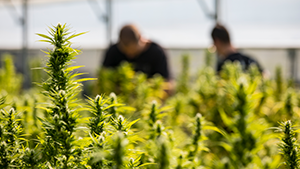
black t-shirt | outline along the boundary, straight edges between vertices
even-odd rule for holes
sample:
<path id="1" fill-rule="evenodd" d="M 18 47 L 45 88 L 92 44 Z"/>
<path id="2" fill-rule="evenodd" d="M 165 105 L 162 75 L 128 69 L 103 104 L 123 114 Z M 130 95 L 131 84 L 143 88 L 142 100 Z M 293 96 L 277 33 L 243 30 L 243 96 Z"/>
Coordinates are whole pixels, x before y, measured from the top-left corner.
<path id="1" fill-rule="evenodd" d="M 115 68 L 119 66 L 123 61 L 126 61 L 132 64 L 136 72 L 142 72 L 146 74 L 147 74 L 148 78 L 152 77 L 155 74 L 159 74 L 165 78 L 169 80 L 170 76 L 168 68 L 167 58 L 165 54 L 163 49 L 157 44 L 151 41 L 148 47 L 148 48 L 137 56 L 133 58 L 128 58 L 123 52 L 119 50 L 117 44 L 112 45 L 105 53 L 105 57 L 103 62 L 103 66 L 109 68 Z"/>
<path id="2" fill-rule="evenodd" d="M 257 61 L 252 58 L 247 56 L 240 53 L 233 53 L 228 56 L 222 61 L 218 63 L 217 68 L 217 72 L 219 72 L 223 69 L 222 68 L 226 62 L 230 61 L 232 62 L 236 61 L 240 62 L 241 65 L 243 70 L 245 71 L 249 68 L 251 64 L 255 64 L 258 68 L 261 73 L 262 73 L 263 69 L 262 68 Z"/>

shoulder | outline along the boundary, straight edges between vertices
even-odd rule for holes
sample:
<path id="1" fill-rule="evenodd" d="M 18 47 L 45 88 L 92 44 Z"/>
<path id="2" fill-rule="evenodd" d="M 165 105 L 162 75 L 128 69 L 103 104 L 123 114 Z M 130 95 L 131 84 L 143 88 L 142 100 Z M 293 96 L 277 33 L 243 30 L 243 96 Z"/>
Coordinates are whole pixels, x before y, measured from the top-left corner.
<path id="1" fill-rule="evenodd" d="M 256 64 L 256 60 L 249 56 L 244 54 L 238 53 L 232 53 L 234 54 L 230 54 L 225 60 L 226 61 L 233 61 L 231 62 L 235 61 L 239 61 L 246 62 L 246 64 L 254 63 L 255 62 Z"/>
<path id="2" fill-rule="evenodd" d="M 243 55 L 245 54 L 237 53 L 233 53 L 229 55 L 228 55 L 225 60 L 235 61 L 238 60 L 245 60 L 243 59 L 248 58 L 248 56 Z"/>
<path id="3" fill-rule="evenodd" d="M 119 52 L 119 48 L 118 50 L 117 44 L 114 44 L 109 47 L 108 48 L 106 51 L 108 53 L 115 52 Z"/>
<path id="4" fill-rule="evenodd" d="M 239 61 L 245 69 L 248 69 L 250 65 L 254 64 L 254 65 L 258 66 L 259 70 L 262 71 L 262 69 L 260 65 L 257 60 L 247 55 L 239 53 L 235 53 L 230 55 L 225 59 L 228 60 L 229 60 L 233 62 L 235 61 Z"/>
<path id="5" fill-rule="evenodd" d="M 106 50 L 104 54 L 103 66 L 108 67 L 113 67 L 118 66 L 120 62 L 124 59 L 124 57 L 120 51 L 119 50 L 116 44 L 115 44 L 113 45 L 112 45 L 108 48 Z"/>
<path id="6" fill-rule="evenodd" d="M 160 45 L 155 42 L 150 42 L 150 46 L 149 47 L 148 52 L 154 54 L 153 56 L 160 57 L 166 57 L 165 51 L 164 50 Z"/>
<path id="7" fill-rule="evenodd" d="M 151 41 L 150 44 L 149 50 L 163 51 L 163 49 L 158 43 L 154 42 Z"/>
<path id="8" fill-rule="evenodd" d="M 123 56 L 123 54 L 119 49 L 117 44 L 114 44 L 112 45 L 106 49 L 105 54 L 106 57 L 114 58 L 118 58 Z"/>

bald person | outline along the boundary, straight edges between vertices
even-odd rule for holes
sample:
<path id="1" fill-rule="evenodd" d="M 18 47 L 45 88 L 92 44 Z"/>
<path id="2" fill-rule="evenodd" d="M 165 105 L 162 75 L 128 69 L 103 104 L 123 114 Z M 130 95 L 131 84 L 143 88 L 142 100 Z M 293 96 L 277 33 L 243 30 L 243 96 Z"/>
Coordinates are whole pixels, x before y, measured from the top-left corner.
<path id="1" fill-rule="evenodd" d="M 170 80 L 170 75 L 168 65 L 167 57 L 164 51 L 161 46 L 156 43 L 142 37 L 138 29 L 135 25 L 126 25 L 122 27 L 119 34 L 119 38 L 117 43 L 109 47 L 106 52 L 103 62 L 103 67 L 108 68 L 115 68 L 119 66 L 124 60 L 132 64 L 134 68 L 134 71 L 138 72 L 142 72 L 146 74 L 148 78 L 152 77 L 156 74 L 160 75 L 166 79 L 166 81 Z"/>

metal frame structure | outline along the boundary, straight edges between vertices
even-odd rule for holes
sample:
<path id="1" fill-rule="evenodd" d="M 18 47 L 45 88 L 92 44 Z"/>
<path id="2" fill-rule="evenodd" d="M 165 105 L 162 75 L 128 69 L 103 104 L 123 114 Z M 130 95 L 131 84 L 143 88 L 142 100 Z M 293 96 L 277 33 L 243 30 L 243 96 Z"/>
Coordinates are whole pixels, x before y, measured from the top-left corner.
<path id="1" fill-rule="evenodd" d="M 30 87 L 30 82 L 28 70 L 28 28 L 28 0 L 22 0 L 22 15 L 19 15 L 16 10 L 16 8 L 13 4 L 11 0 L 5 0 L 5 7 L 7 7 L 10 11 L 16 22 L 22 26 L 22 53 L 21 60 L 23 64 L 21 69 L 23 74 L 24 74 L 24 87 L 26 88 Z"/>
<path id="2" fill-rule="evenodd" d="M 24 88 L 29 88 L 30 86 L 30 80 L 28 64 L 28 12 L 29 0 L 22 0 L 22 15 L 18 15 L 16 8 L 13 4 L 11 0 L 3 0 L 5 7 L 11 12 L 12 16 L 22 27 L 22 53 L 21 60 L 23 64 L 21 70 L 24 76 Z M 97 14 L 100 10 L 97 0 L 88 0 L 95 13 L 98 17 L 99 19 L 105 22 L 107 29 L 106 27 L 107 35 L 107 41 L 109 45 L 112 43 L 112 0 L 105 0 L 106 4 L 106 14 L 97 15 L 99 14 Z"/>
<path id="3" fill-rule="evenodd" d="M 100 7 L 97 0 L 88 0 L 89 3 L 95 14 L 101 22 L 102 20 L 106 24 L 107 38 L 107 42 L 109 46 L 112 42 L 112 1 L 114 0 L 105 0 L 106 6 L 106 13 L 100 13 L 102 9 Z"/>
<path id="4" fill-rule="evenodd" d="M 220 18 L 220 0 L 215 0 L 214 6 L 215 8 L 213 12 L 212 12 L 209 10 L 207 5 L 204 0 L 197 0 L 197 1 L 205 14 L 208 18 L 212 19 L 217 23 L 219 22 Z"/>
<path id="5" fill-rule="evenodd" d="M 26 56 L 28 48 L 28 11 L 29 1 L 31 0 L 22 0 L 22 15 L 20 16 L 18 15 L 15 7 L 12 3 L 11 0 L 4 0 L 2 1 L 6 2 L 6 6 L 11 12 L 14 18 L 15 19 L 21 24 L 22 28 L 22 50 L 24 54 L 23 59 L 24 57 L 24 61 L 26 61 L 27 56 Z M 89 3 L 95 14 L 101 22 L 103 20 L 106 25 L 107 36 L 107 40 L 108 44 L 112 44 L 112 18 L 113 10 L 112 12 L 113 6 L 113 0 L 105 0 L 105 4 L 106 8 L 105 12 L 101 13 L 101 9 L 97 0 L 87 0 Z M 209 18 L 214 19 L 216 23 L 217 22 L 219 21 L 220 1 L 221 0 L 215 0 L 215 8 L 214 12 L 210 12 L 204 0 L 197 0 L 199 4 L 204 12 Z"/>
<path id="6" fill-rule="evenodd" d="M 24 75 L 24 85 L 25 89 L 30 87 L 29 71 L 27 65 L 28 67 L 28 8 L 29 0 L 22 0 L 22 16 L 18 16 L 16 10 L 11 1 L 12 0 L 5 0 L 5 1 L 10 3 L 10 5 L 6 6 L 13 12 L 15 18 L 18 18 L 15 20 L 19 20 L 22 26 L 22 55 L 21 59 L 23 64 L 22 67 L 22 72 Z M 99 5 L 97 0 L 87 0 L 89 3 L 95 14 L 98 18 L 98 19 L 106 24 L 107 45 L 111 45 L 112 41 L 112 16 L 113 0 L 105 0 L 105 4 L 106 8 L 105 12 L 101 13 L 101 9 Z M 219 21 L 220 17 L 219 13 L 220 9 L 220 0 L 215 0 L 215 8 L 213 12 L 210 12 L 204 0 L 197 0 L 202 9 L 207 16 L 212 19 L 217 23 Z"/>
<path id="7" fill-rule="evenodd" d="M 10 0 L 2 0 L 5 4 L 5 5 L 9 10 L 14 18 L 22 27 L 22 57 L 21 59 L 23 64 L 22 67 L 22 72 L 24 75 L 24 87 L 26 88 L 30 87 L 30 83 L 28 69 L 28 16 L 28 12 L 29 0 L 22 0 L 22 16 L 18 15 L 15 7 Z M 105 0 L 105 4 L 106 8 L 105 13 L 99 14 L 101 10 L 97 0 L 86 0 L 90 3 L 91 7 L 94 11 L 95 15 L 102 21 L 106 24 L 107 38 L 108 45 L 112 44 L 112 30 L 113 0 Z M 215 23 L 220 22 L 220 18 L 221 0 L 214 0 L 214 8 L 213 12 L 210 11 L 205 1 L 203 0 L 196 0 L 199 4 L 205 14 L 208 18 L 213 19 Z M 288 49 L 288 54 L 290 61 L 291 67 L 290 71 L 291 73 L 291 78 L 296 80 L 297 76 L 297 69 L 296 62 L 297 58 L 295 49 Z M 64 1 L 60 0 L 58 1 Z"/>

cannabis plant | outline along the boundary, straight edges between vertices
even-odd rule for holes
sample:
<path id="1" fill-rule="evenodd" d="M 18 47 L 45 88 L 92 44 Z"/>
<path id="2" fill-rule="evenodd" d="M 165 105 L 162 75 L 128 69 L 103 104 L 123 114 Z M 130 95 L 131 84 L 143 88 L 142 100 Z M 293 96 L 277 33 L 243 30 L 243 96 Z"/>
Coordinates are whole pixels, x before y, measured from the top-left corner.
<path id="1" fill-rule="evenodd" d="M 177 84 L 178 82 L 177 87 L 177 92 L 184 93 L 182 94 L 187 94 L 189 90 L 189 85 L 188 87 L 189 83 L 189 55 L 183 55 L 182 58 L 182 66 L 181 66 L 182 68 L 181 73 L 178 79 Z"/>
<path id="2" fill-rule="evenodd" d="M 0 93 L 3 89 L 4 90 L 10 94 L 10 95 L 19 94 L 21 90 L 23 80 L 21 75 L 20 74 L 16 72 L 15 67 L 13 62 L 13 58 L 11 55 L 7 54 L 6 54 L 2 56 L 2 68 L 0 68 Z"/>
<path id="3" fill-rule="evenodd" d="M 158 151 L 158 156 L 157 154 L 158 159 L 157 162 L 158 160 L 157 167 L 159 169 L 166 169 L 170 168 L 170 151 L 168 145 L 169 145 L 165 139 L 166 138 L 160 138 L 158 141 L 159 148 Z"/>
<path id="4" fill-rule="evenodd" d="M 214 63 L 214 62 L 216 59 L 216 55 L 212 48 L 207 48 L 209 49 L 205 49 L 205 66 L 208 67 L 213 67 Z"/>
<path id="5" fill-rule="evenodd" d="M 107 113 L 107 109 L 114 106 L 112 103 L 110 106 L 110 100 L 102 97 L 103 96 L 98 95 L 94 98 L 96 99 L 89 98 L 88 101 L 88 103 L 90 107 L 90 111 L 94 117 L 90 118 L 90 121 L 88 125 L 93 136 L 98 135 L 99 135 L 103 132 L 106 131 L 106 124 L 108 120 L 111 115 Z"/>
<path id="6" fill-rule="evenodd" d="M 192 143 L 193 147 L 192 149 L 189 153 L 189 157 L 195 157 L 196 154 L 199 148 L 199 144 L 198 141 L 200 140 L 202 133 L 202 124 L 200 123 L 204 123 L 200 120 L 202 120 L 201 118 L 201 114 L 197 114 L 196 117 L 196 129 L 194 134 Z"/>
<path id="7" fill-rule="evenodd" d="M 22 162 L 20 158 L 22 155 L 21 149 L 23 140 L 19 138 L 23 129 L 21 126 L 20 121 L 17 116 L 17 114 L 13 108 L 8 111 L 2 109 L 1 111 L 0 109 L 0 160 L 1 158 L 0 164 L 0 168 L 11 168 L 15 167 L 20 168 L 22 167 Z"/>
<path id="8" fill-rule="evenodd" d="M 124 105 L 116 103 L 117 98 L 114 93 L 108 97 L 97 95 L 94 99 L 88 98 L 89 109 L 88 110 L 92 113 L 93 117 L 89 118 L 89 122 L 88 124 L 90 139 L 91 141 L 88 150 L 88 164 L 93 168 L 138 168 L 142 165 L 139 163 L 140 158 L 134 158 L 140 153 L 136 153 L 134 145 L 141 140 L 131 128 L 138 120 L 130 121 L 122 116 L 120 114 L 122 110 Z M 129 160 L 130 158 L 135 160 Z"/>
<path id="9" fill-rule="evenodd" d="M 284 89 L 284 84 L 282 74 L 282 68 L 278 66 L 277 68 L 276 66 L 275 79 L 276 87 L 274 92 L 275 92 L 274 94 L 277 100 L 280 101 L 282 96 L 282 93 Z"/>
<path id="10" fill-rule="evenodd" d="M 104 94 L 108 95 L 112 92 L 116 94 L 123 102 L 135 108 L 139 111 L 141 111 L 147 103 L 153 100 L 161 100 L 165 99 L 167 95 L 165 89 L 166 91 L 166 85 L 163 78 L 161 76 L 157 75 L 151 78 L 147 78 L 147 75 L 139 72 L 135 72 L 132 65 L 130 63 L 124 62 L 118 68 L 114 69 L 103 68 L 99 71 L 98 76 L 98 81 L 95 87 L 95 94 Z M 139 115 L 137 111 L 136 114 Z"/>
<path id="11" fill-rule="evenodd" d="M 47 51 L 48 60 L 45 68 L 44 69 L 49 77 L 46 81 L 42 82 L 41 85 L 44 90 L 42 93 L 49 98 L 50 102 L 44 109 L 46 110 L 49 116 L 41 120 L 43 124 L 43 128 L 45 137 L 41 139 L 41 143 L 43 151 L 43 159 L 50 167 L 63 168 L 73 168 L 79 166 L 82 158 L 80 157 L 82 150 L 76 146 L 76 138 L 74 134 L 79 118 L 78 112 L 79 104 L 77 100 L 77 96 L 81 90 L 81 82 L 89 79 L 76 79 L 80 74 L 73 71 L 81 66 L 73 67 L 70 66 L 71 62 L 80 51 L 75 49 L 71 48 L 71 43 L 69 40 L 84 33 L 77 34 L 69 32 L 69 28 L 65 25 L 58 24 L 57 26 L 49 27 L 49 35 L 36 34 L 46 39 L 41 42 L 47 42 L 53 45 L 55 49 Z"/>
<path id="12" fill-rule="evenodd" d="M 225 136 L 227 144 L 222 143 L 222 147 L 229 153 L 229 157 L 221 159 L 224 160 L 229 161 L 230 168 L 264 168 L 271 165 L 274 166 L 275 160 L 274 163 L 266 160 L 272 155 L 260 146 L 263 145 L 269 148 L 271 144 L 269 144 L 275 136 L 268 130 L 269 124 L 260 116 L 255 111 L 255 105 L 259 105 L 258 103 L 263 94 L 257 91 L 258 79 L 252 82 L 250 77 L 246 74 L 241 73 L 240 75 L 233 78 L 229 78 L 224 84 L 225 91 L 223 96 L 224 102 L 220 102 L 219 111 L 222 121 L 224 124 L 223 128 L 226 132 Z M 229 67 L 232 65 L 227 65 L 229 70 L 234 69 Z M 266 154 L 263 156 L 259 157 L 261 154 Z M 228 69 L 226 73 L 230 73 Z M 235 81 L 234 78 L 238 78 Z"/>
<path id="13" fill-rule="evenodd" d="M 286 165 L 287 168 L 292 169 L 298 169 L 300 166 L 299 167 L 300 162 L 299 153 L 299 149 L 298 151 L 299 146 L 298 142 L 297 142 L 295 134 L 295 130 L 291 122 L 292 121 L 287 121 L 281 123 L 279 130 L 282 134 L 281 139 L 280 137 L 281 142 L 279 145 L 281 152 L 284 157 L 285 160 L 284 165 Z"/>

